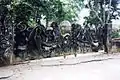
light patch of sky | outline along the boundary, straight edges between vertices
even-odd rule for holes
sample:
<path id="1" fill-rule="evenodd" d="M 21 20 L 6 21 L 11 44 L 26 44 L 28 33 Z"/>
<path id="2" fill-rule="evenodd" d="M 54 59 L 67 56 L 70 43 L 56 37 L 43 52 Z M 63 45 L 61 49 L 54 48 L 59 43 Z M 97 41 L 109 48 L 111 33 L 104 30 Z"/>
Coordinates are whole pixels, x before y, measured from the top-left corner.
<path id="1" fill-rule="evenodd" d="M 113 29 L 120 29 L 120 20 L 112 20 Z"/>
<path id="2" fill-rule="evenodd" d="M 59 0 L 62 2 L 66 3 L 66 4 L 72 1 L 70 0 Z"/>
<path id="3" fill-rule="evenodd" d="M 114 29 L 120 29 L 120 18 L 117 20 L 112 20 L 112 24 Z M 120 4 L 119 3 L 117 7 L 120 8 Z"/>
<path id="4" fill-rule="evenodd" d="M 90 13 L 89 9 L 85 8 L 84 8 L 78 13 L 79 15 L 79 19 L 77 21 L 78 24 L 83 25 L 84 21 L 85 21 L 84 18 L 85 17 L 89 16 L 89 11 Z M 85 4 L 89 3 L 88 2 L 88 0 L 85 0 L 84 3 Z"/>
<path id="5" fill-rule="evenodd" d="M 120 4 L 118 4 L 118 8 L 120 8 Z"/>
<path id="6" fill-rule="evenodd" d="M 82 25 L 83 24 L 85 20 L 84 21 L 84 17 L 89 16 L 89 9 L 83 8 L 85 9 L 82 9 L 79 15 L 79 20 L 77 20 L 77 23 Z"/>

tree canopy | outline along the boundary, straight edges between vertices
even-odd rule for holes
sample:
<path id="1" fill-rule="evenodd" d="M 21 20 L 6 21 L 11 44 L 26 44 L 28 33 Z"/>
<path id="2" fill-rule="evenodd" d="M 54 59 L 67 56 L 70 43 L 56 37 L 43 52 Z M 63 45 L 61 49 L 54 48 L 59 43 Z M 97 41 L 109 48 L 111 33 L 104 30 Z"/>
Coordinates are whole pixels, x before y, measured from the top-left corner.
<path id="1" fill-rule="evenodd" d="M 88 5 L 87 3 L 86 8 L 90 9 L 90 16 L 84 18 L 86 19 L 85 23 L 90 24 L 94 24 L 97 28 L 98 24 L 100 24 L 102 29 L 103 29 L 101 33 L 103 33 L 102 42 L 103 43 L 105 52 L 109 53 L 107 52 L 110 50 L 108 46 L 108 42 L 109 44 L 111 40 L 112 26 L 112 19 L 118 19 L 120 15 L 119 13 L 120 13 L 119 9 L 120 11 L 119 7 L 118 9 L 119 0 L 88 0 Z"/>
<path id="2" fill-rule="evenodd" d="M 119 14 L 120 12 L 118 7 L 119 1 L 120 0 L 88 0 L 88 5 L 87 3 L 86 8 L 89 8 L 90 10 L 90 16 L 86 17 L 85 18 L 87 23 L 96 24 L 106 24 L 111 23 L 108 21 L 111 21 L 113 19 L 118 19 Z"/>
<path id="3" fill-rule="evenodd" d="M 13 19 L 14 23 L 19 24 L 17 23 L 21 22 L 31 25 L 36 25 L 39 21 L 40 23 L 40 21 L 42 17 L 41 17 L 42 15 L 46 17 L 43 18 L 46 20 L 46 26 L 47 26 L 49 21 L 56 21 L 60 23 L 61 21 L 66 20 L 70 21 L 71 22 L 76 20 L 76 18 L 78 15 L 76 12 L 76 11 L 81 9 L 82 7 L 83 0 L 1 0 L 0 5 L 1 12 L 4 12 L 2 13 L 0 13 L 5 15 L 5 13 L 8 14 L 10 14 L 12 17 L 12 21 Z M 77 2 L 79 1 L 80 3 L 78 4 Z M 5 11 L 2 11 L 3 10 Z M 7 10 L 9 11 L 6 11 Z"/>

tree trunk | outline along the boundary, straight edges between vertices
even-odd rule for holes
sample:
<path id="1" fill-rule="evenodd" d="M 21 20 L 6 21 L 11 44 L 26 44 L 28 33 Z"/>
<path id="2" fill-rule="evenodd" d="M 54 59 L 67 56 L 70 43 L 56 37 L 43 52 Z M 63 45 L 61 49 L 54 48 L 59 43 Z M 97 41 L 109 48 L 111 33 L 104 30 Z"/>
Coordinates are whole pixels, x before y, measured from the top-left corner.
<path id="1" fill-rule="evenodd" d="M 108 30 L 106 29 L 108 29 L 108 25 L 106 23 L 103 28 L 103 40 L 104 52 L 107 53 L 108 53 L 108 51 L 107 40 L 108 40 L 107 37 Z"/>
<path id="2" fill-rule="evenodd" d="M 104 51 L 105 53 L 109 53 L 112 47 L 111 34 L 112 27 L 111 23 L 109 24 L 105 24 L 105 26 L 103 28 L 103 39 Z"/>
<path id="3" fill-rule="evenodd" d="M 49 25 L 48 26 L 49 23 L 49 14 L 47 10 L 46 13 L 46 29 Z"/>
<path id="4" fill-rule="evenodd" d="M 48 27 L 48 23 L 49 21 L 47 15 L 46 17 L 46 29 Z"/>
<path id="5" fill-rule="evenodd" d="M 1 21 L 0 19 L 1 25 L 1 29 L 2 35 L 5 35 L 5 27 L 4 23 L 5 19 L 6 16 L 1 16 Z"/>
<path id="6" fill-rule="evenodd" d="M 111 52 L 112 46 L 112 35 L 111 37 L 112 33 L 112 24 L 113 23 L 109 22 L 108 26 L 108 30 L 107 28 L 108 32 L 107 35 L 108 33 L 107 38 L 107 42 L 109 54 Z"/>

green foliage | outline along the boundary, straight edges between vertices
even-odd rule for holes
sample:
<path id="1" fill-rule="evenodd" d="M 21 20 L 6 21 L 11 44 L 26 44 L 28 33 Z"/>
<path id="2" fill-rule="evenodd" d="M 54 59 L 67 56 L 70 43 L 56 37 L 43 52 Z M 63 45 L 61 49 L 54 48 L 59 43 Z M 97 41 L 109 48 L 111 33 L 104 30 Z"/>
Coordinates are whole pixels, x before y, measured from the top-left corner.
<path id="1" fill-rule="evenodd" d="M 0 12 L 4 14 L 9 14 L 10 17 L 11 15 L 11 20 L 16 24 L 18 24 L 20 22 L 27 24 L 31 26 L 35 26 L 38 22 L 37 21 L 38 19 L 41 20 L 41 15 L 45 16 L 46 22 L 53 21 L 57 21 L 59 23 L 62 21 L 67 20 L 71 22 L 77 19 L 75 18 L 79 16 L 78 15 L 77 10 L 81 10 L 83 4 L 82 4 L 84 0 L 0 0 Z"/>
<path id="2" fill-rule="evenodd" d="M 111 35 L 110 37 L 112 30 L 112 24 L 111 26 L 112 22 L 112 19 L 116 19 L 118 15 L 117 15 L 113 13 L 118 13 L 119 15 L 119 12 L 117 8 L 117 7 L 119 0 L 90 0 L 86 6 L 86 8 L 89 8 L 90 10 L 90 16 L 89 16 L 85 18 L 88 25 L 89 23 L 92 24 L 93 24 L 97 27 L 99 23 L 101 26 L 101 28 L 103 28 L 102 36 L 103 34 L 103 36 L 99 38 L 102 38 L 102 41 L 100 40 L 104 46 L 104 50 L 107 54 L 109 52 L 110 46 L 109 47 L 107 46 L 111 44 L 110 43 Z M 119 37 L 118 33 L 113 33 L 112 36 L 115 37 Z"/>
<path id="3" fill-rule="evenodd" d="M 86 8 L 89 8 L 90 10 L 90 16 L 86 17 L 85 16 L 86 22 L 93 24 L 105 24 L 109 23 L 112 19 L 116 19 L 117 15 L 114 15 L 114 12 L 117 12 L 118 8 L 117 9 L 118 1 L 119 0 L 111 0 L 111 3 L 110 0 L 98 0 L 100 1 L 96 0 L 90 0 L 86 6 Z"/>
<path id="4" fill-rule="evenodd" d="M 30 6 L 23 2 L 21 2 L 18 4 L 13 5 L 13 12 L 15 19 L 15 23 L 23 22 L 28 23 L 26 22 L 30 20 L 30 18 L 31 14 L 32 15 L 33 10 Z"/>
<path id="5" fill-rule="evenodd" d="M 120 36 L 119 32 L 120 33 L 120 31 L 118 32 L 113 32 L 111 36 L 113 37 L 111 38 L 119 38 Z"/>
<path id="6" fill-rule="evenodd" d="M 6 5 L 10 4 L 11 0 L 0 0 L 0 5 Z"/>
<path id="7" fill-rule="evenodd" d="M 84 17 L 85 21 L 85 23 L 86 23 L 89 24 L 87 23 L 98 25 L 96 24 L 100 24 L 100 22 L 98 18 L 97 17 L 93 17 L 89 16 L 88 17 Z"/>

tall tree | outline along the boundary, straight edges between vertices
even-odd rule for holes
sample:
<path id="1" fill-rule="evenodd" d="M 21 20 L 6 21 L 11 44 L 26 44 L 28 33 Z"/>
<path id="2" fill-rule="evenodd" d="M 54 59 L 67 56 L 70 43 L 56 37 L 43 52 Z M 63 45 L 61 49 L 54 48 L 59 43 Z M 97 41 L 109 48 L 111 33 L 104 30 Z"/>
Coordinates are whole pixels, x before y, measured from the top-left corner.
<path id="1" fill-rule="evenodd" d="M 114 13 L 119 13 L 117 6 L 119 2 L 119 0 L 88 0 L 88 4 L 85 6 L 90 9 L 90 15 L 91 16 L 87 17 L 86 18 L 87 23 L 96 24 L 94 25 L 101 24 L 101 26 L 103 29 L 103 38 L 102 36 L 103 40 L 104 50 L 107 54 L 109 52 L 109 48 L 108 46 L 110 42 L 110 34 L 112 27 L 111 23 L 112 25 L 112 19 L 116 19 L 118 15 Z"/>

